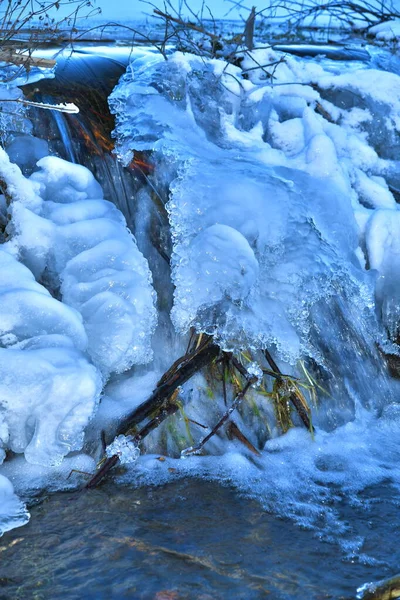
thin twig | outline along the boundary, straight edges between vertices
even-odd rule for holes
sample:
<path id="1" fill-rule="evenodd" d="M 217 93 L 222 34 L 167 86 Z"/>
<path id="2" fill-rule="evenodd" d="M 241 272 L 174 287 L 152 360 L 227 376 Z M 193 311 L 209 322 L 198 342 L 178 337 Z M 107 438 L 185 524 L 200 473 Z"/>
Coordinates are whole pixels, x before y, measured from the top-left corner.
<path id="1" fill-rule="evenodd" d="M 257 380 L 254 376 L 253 378 L 248 381 L 247 382 L 242 390 L 236 396 L 231 405 L 224 414 L 208 435 L 203 438 L 197 445 L 189 448 L 182 452 L 182 456 L 188 456 L 192 454 L 196 454 L 200 452 L 204 446 L 219 430 L 229 418 L 230 416 L 240 404 L 249 389 Z"/>

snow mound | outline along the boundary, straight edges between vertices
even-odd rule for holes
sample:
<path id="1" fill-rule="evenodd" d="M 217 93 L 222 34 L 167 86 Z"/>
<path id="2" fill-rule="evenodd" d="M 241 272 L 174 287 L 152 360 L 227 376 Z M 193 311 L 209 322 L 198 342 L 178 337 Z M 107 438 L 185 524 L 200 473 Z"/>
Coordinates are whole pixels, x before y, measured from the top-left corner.
<path id="1" fill-rule="evenodd" d="M 400 19 L 393 19 L 373 26 L 368 29 L 368 34 L 374 37 L 378 40 L 385 42 L 396 40 L 400 38 Z"/>

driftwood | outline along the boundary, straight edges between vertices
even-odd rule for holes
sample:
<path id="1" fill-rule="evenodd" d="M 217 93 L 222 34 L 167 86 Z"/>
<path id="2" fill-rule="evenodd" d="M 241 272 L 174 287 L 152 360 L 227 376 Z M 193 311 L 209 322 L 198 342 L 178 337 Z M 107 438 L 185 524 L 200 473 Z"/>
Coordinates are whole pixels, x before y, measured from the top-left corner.
<path id="1" fill-rule="evenodd" d="M 177 367 L 169 370 L 167 378 L 164 376 L 149 398 L 121 421 L 116 436 L 129 434 L 130 430 L 147 418 L 154 416 L 134 437 L 134 441 L 138 443 L 166 418 L 178 410 L 177 404 L 167 402 L 180 385 L 186 382 L 197 372 L 215 359 L 221 350 L 207 338 L 206 342 L 190 354 L 176 361 Z M 119 461 L 118 455 L 114 455 L 107 459 L 99 470 L 87 484 L 85 488 L 95 488 L 105 476 Z"/>

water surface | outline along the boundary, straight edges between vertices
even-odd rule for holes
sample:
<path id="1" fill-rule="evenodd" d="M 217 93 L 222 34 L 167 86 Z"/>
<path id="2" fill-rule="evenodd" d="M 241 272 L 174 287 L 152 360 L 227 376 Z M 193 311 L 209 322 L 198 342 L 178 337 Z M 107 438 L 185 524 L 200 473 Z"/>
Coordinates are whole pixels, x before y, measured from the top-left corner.
<path id="1" fill-rule="evenodd" d="M 240 496 L 233 490 L 205 480 L 188 479 L 176 481 L 162 486 L 136 488 L 116 486 L 111 482 L 96 490 L 79 493 L 57 493 L 32 510 L 32 520 L 24 527 L 7 533 L 0 541 L 0 599 L 90 599 L 131 598 L 147 600 L 200 600 L 242 598 L 248 600 L 265 598 L 311 600 L 355 598 L 355 589 L 364 582 L 386 577 L 396 572 L 399 556 L 397 506 L 392 503 L 388 490 L 385 498 L 379 498 L 380 490 L 371 490 L 370 499 L 373 510 L 343 506 L 343 511 L 366 536 L 365 549 L 381 556 L 381 564 L 369 565 L 343 558 L 343 552 L 334 544 L 323 542 L 313 533 L 265 512 L 259 503 Z"/>

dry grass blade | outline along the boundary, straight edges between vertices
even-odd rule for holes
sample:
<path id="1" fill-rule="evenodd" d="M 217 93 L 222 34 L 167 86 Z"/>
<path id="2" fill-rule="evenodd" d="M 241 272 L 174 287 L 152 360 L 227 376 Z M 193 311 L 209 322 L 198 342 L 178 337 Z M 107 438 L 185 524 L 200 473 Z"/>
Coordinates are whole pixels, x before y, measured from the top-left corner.
<path id="1" fill-rule="evenodd" d="M 228 438 L 232 439 L 234 438 L 241 442 L 242 444 L 256 456 L 261 456 L 261 454 L 241 431 L 237 425 L 231 420 L 227 428 L 227 432 Z"/>

